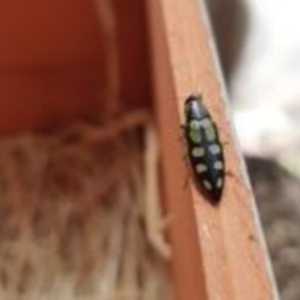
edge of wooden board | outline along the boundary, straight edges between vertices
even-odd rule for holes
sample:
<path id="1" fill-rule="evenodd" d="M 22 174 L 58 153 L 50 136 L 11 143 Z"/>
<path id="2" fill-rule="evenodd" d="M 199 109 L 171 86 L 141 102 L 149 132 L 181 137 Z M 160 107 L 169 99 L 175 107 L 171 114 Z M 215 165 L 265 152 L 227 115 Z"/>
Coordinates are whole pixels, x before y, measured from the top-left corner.
<path id="1" fill-rule="evenodd" d="M 167 0 L 148 0 L 148 7 L 152 48 L 153 70 L 157 118 L 161 140 L 161 148 L 163 164 L 165 201 L 168 213 L 174 218 L 169 227 L 169 235 L 173 251 L 173 265 L 177 299 L 187 299 L 258 300 L 279 299 L 271 270 L 252 192 L 246 178 L 244 167 L 228 116 L 228 109 L 224 101 L 224 91 L 211 45 L 211 40 L 205 19 L 205 12 L 197 1 Z M 183 121 L 183 104 L 186 97 L 193 92 L 200 92 L 204 95 L 205 103 L 211 112 L 218 125 L 222 141 L 226 141 L 225 154 L 227 168 L 234 176 L 227 177 L 223 197 L 219 206 L 213 206 L 195 189 L 191 179 L 188 189 L 184 189 L 184 184 L 187 174 L 187 165 L 183 159 L 184 145 L 180 139 L 180 125 Z"/>

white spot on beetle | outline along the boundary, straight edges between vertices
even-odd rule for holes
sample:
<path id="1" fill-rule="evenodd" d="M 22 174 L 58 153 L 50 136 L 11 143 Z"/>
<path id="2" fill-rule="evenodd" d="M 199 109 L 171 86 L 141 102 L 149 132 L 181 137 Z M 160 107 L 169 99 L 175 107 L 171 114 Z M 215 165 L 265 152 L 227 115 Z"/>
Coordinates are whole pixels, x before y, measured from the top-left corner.
<path id="1" fill-rule="evenodd" d="M 203 164 L 197 164 L 196 167 L 196 172 L 198 173 L 202 173 L 206 171 L 207 171 L 207 166 Z"/>
<path id="2" fill-rule="evenodd" d="M 222 170 L 223 169 L 223 165 L 222 161 L 216 161 L 214 164 L 214 169 L 218 170 Z"/>
<path id="3" fill-rule="evenodd" d="M 209 148 L 208 146 L 210 152 L 212 155 L 216 155 L 221 153 L 221 147 L 217 144 L 211 144 L 213 145 L 209 145 Z"/>
<path id="4" fill-rule="evenodd" d="M 192 149 L 192 153 L 191 153 L 193 157 L 200 157 L 204 156 L 205 151 L 203 147 L 195 147 Z"/>
<path id="5" fill-rule="evenodd" d="M 220 176 L 217 180 L 216 187 L 220 189 L 221 188 L 223 183 L 223 180 Z"/>
<path id="6" fill-rule="evenodd" d="M 212 185 L 209 181 L 205 180 L 203 180 L 203 184 L 206 189 L 208 190 L 212 190 Z"/>

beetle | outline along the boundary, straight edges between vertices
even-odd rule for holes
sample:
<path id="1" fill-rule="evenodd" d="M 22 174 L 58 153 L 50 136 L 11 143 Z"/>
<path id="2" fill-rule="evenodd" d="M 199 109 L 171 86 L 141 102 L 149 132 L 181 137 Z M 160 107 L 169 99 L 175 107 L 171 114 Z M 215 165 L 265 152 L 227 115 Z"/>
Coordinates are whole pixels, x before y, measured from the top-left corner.
<path id="1" fill-rule="evenodd" d="M 225 168 L 224 153 L 222 145 L 220 141 L 218 129 L 208 110 L 203 103 L 203 98 L 201 94 L 192 94 L 185 100 L 184 107 L 185 123 L 183 126 L 188 155 L 195 183 L 198 189 L 204 192 L 207 198 L 211 203 L 216 204 L 220 202 L 222 196 L 225 176 Z"/>

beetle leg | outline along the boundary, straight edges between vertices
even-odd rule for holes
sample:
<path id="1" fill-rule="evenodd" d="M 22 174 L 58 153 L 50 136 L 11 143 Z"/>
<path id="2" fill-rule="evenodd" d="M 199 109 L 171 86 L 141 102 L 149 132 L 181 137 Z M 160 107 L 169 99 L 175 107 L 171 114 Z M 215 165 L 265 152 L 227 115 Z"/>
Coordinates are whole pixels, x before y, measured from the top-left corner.
<path id="1" fill-rule="evenodd" d="M 235 174 L 231 171 L 226 171 L 225 174 L 226 176 L 231 177 L 235 177 Z"/>
<path id="2" fill-rule="evenodd" d="M 184 140 L 184 134 L 186 127 L 186 125 L 182 124 L 180 126 L 180 131 L 181 129 L 179 137 L 178 136 L 178 140 L 181 142 L 184 142 L 185 138 Z"/>

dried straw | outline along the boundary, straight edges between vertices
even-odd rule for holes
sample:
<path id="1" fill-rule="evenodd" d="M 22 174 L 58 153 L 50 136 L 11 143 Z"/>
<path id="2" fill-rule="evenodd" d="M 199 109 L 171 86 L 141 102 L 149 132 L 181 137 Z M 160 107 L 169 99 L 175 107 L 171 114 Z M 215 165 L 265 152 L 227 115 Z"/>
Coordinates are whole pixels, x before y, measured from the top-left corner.
<path id="1" fill-rule="evenodd" d="M 151 157 L 146 147 L 142 138 L 148 131 L 145 126 L 146 115 L 142 113 L 133 113 L 112 126 L 101 128 L 81 124 L 63 132 L 51 135 L 33 134 L 2 139 L 0 145 L 0 299 L 60 299 L 64 300 L 77 299 L 133 300 L 138 299 L 148 300 L 171 299 L 171 288 L 167 263 L 164 257 L 169 250 L 161 234 L 156 239 L 161 240 L 153 246 L 148 240 L 146 230 L 152 223 L 146 220 L 143 209 L 150 206 L 144 202 L 150 199 L 147 193 L 145 157 Z M 153 178 L 151 186 L 157 186 Z"/>

